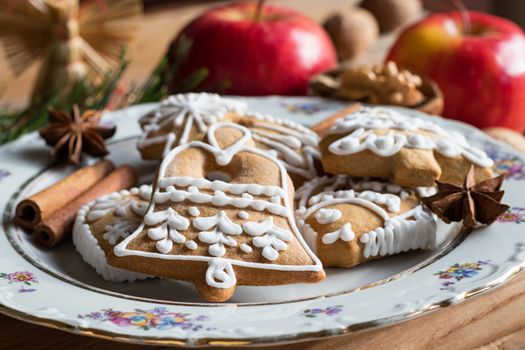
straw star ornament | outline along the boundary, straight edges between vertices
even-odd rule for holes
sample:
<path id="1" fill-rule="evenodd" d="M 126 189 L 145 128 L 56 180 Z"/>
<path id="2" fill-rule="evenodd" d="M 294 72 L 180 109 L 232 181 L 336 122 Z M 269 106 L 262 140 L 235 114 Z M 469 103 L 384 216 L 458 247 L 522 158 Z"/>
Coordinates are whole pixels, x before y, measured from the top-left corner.
<path id="1" fill-rule="evenodd" d="M 110 1 L 100 0 L 86 1 L 79 5 L 79 0 L 0 0 L 0 41 L 4 49 L 8 63 L 16 76 L 20 75 L 36 61 L 41 61 L 41 67 L 33 89 L 33 100 L 46 98 L 70 85 L 78 79 L 87 77 L 94 78 L 101 77 L 115 67 L 124 49 L 134 36 L 138 28 L 142 7 L 140 0 L 114 0 Z"/>

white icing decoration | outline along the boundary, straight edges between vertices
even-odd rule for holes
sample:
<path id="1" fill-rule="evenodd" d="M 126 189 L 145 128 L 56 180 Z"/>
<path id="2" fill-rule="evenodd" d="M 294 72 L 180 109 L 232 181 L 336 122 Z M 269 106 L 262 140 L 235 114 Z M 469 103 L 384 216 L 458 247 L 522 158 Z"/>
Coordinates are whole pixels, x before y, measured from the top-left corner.
<path id="1" fill-rule="evenodd" d="M 423 198 L 425 197 L 429 197 L 437 193 L 437 188 L 435 187 L 418 187 L 416 189 L 418 193 L 419 197 Z"/>
<path id="2" fill-rule="evenodd" d="M 216 247 L 208 251 L 211 256 L 165 254 L 154 252 L 130 249 L 129 244 L 148 228 L 149 222 L 145 219 L 138 229 L 114 248 L 114 253 L 118 256 L 138 256 L 158 259 L 208 262 L 210 266 L 206 273 L 206 281 L 208 285 L 218 288 L 228 288 L 237 282 L 231 265 L 249 268 L 283 271 L 322 271 L 322 264 L 309 248 L 298 231 L 291 209 L 289 194 L 288 175 L 282 163 L 267 152 L 244 144 L 251 134 L 248 129 L 237 124 L 227 123 L 219 123 L 209 128 L 207 138 L 211 144 L 195 141 L 176 147 L 163 159 L 158 174 L 156 189 L 146 215 L 155 215 L 158 203 L 170 201 L 175 203 L 187 200 L 197 203 L 209 203 L 218 208 L 225 205 L 231 205 L 239 209 L 250 208 L 257 211 L 268 210 L 271 214 L 283 216 L 292 232 L 287 231 L 272 224 L 266 232 L 261 231 L 261 236 L 255 236 L 251 241 L 263 249 L 263 255 L 271 262 L 263 263 L 232 259 L 219 259 L 215 256 L 222 255 L 225 242 L 237 245 L 237 241 L 228 236 L 242 234 L 242 228 L 237 230 L 238 225 L 225 218 L 222 220 L 223 224 L 219 225 L 219 213 L 214 220 L 207 218 L 195 218 L 192 223 L 198 230 L 202 230 L 198 235 L 199 240 Z M 271 186 L 252 184 L 233 184 L 199 178 L 177 177 L 166 178 L 167 168 L 176 158 L 179 153 L 190 148 L 199 148 L 214 155 L 217 162 L 229 161 L 240 152 L 247 152 L 266 159 L 274 163 L 279 170 L 279 186 Z M 284 265 L 271 263 L 275 253 L 287 247 L 285 242 L 289 241 L 294 237 L 312 260 L 312 264 L 302 265 Z M 221 127 L 235 128 L 243 133 L 243 137 L 234 144 L 224 149 L 220 149 L 215 139 L 214 131 Z M 278 205 L 260 198 L 278 196 L 282 204 Z M 224 235 L 224 230 L 229 231 L 228 235 Z M 198 191 L 190 193 L 191 188 Z"/>
<path id="3" fill-rule="evenodd" d="M 239 214 L 237 214 L 240 219 L 244 219 L 244 220 L 249 218 L 249 213 L 245 211 L 242 210 L 237 213 Z"/>
<path id="4" fill-rule="evenodd" d="M 138 227 L 138 223 L 130 220 L 121 220 L 117 219 L 112 223 L 105 226 L 105 230 L 103 236 L 103 238 L 107 240 L 111 245 L 115 245 L 119 238 L 125 238 Z"/>
<path id="5" fill-rule="evenodd" d="M 218 165 L 224 166 L 228 164 L 237 153 L 243 148 L 247 141 L 251 138 L 251 134 L 248 132 L 243 132 L 242 137 L 226 148 L 224 149 L 220 147 L 217 140 L 215 136 L 215 131 L 219 128 L 231 128 L 245 131 L 240 128 L 245 128 L 240 126 L 240 125 L 228 122 L 224 122 L 222 123 L 218 123 L 210 126 L 207 135 L 209 144 L 213 147 L 214 151 L 215 159 Z"/>
<path id="6" fill-rule="evenodd" d="M 139 189 L 138 194 L 140 198 L 149 202 L 151 199 L 152 193 L 152 189 L 151 185 L 143 185 L 139 187 Z M 130 192 L 133 193 L 135 189 L 131 189 Z M 141 216 L 145 215 L 145 211 L 144 213 L 140 214 Z M 139 215 L 138 213 L 135 214 Z"/>
<path id="7" fill-rule="evenodd" d="M 308 179 L 314 178 L 317 174 L 315 166 L 315 159 L 321 160 L 321 155 L 318 148 L 319 138 L 316 133 L 301 125 L 288 120 L 283 120 L 264 115 L 257 113 L 248 113 L 247 116 L 261 121 L 255 122 L 250 129 L 253 139 L 269 148 L 266 152 L 270 153 L 273 157 L 277 158 L 281 161 L 288 172 L 293 173 Z"/>
<path id="8" fill-rule="evenodd" d="M 299 227 L 307 243 L 314 253 L 316 253 L 317 247 L 317 239 L 318 233 L 310 226 L 312 225 L 306 224 L 303 220 L 299 220 L 297 221 L 301 221 L 302 225 L 298 224 Z"/>
<path id="9" fill-rule="evenodd" d="M 312 249 L 316 249 L 318 233 L 309 225 L 305 223 L 306 219 L 313 214 L 317 221 L 317 216 L 324 217 L 324 214 L 317 214 L 324 209 L 329 211 L 331 206 L 339 204 L 351 204 L 361 206 L 377 214 L 383 220 L 384 225 L 362 235 L 359 239 L 361 243 L 366 244 L 362 254 L 366 258 L 379 255 L 391 255 L 411 249 L 427 249 L 435 246 L 436 232 L 435 218 L 419 205 L 408 211 L 397 216 L 390 217 L 388 212 L 395 213 L 400 211 L 401 196 L 410 195 L 400 187 L 375 181 L 362 181 L 355 183 L 350 179 L 342 176 L 333 177 L 323 177 L 310 181 L 297 191 L 298 195 L 298 208 L 295 213 L 298 224 Z M 355 236 L 350 223 L 345 223 L 338 230 L 324 234 L 322 240 L 323 244 L 332 244 L 339 238 L 345 241 L 353 240 Z M 378 193 L 373 190 L 391 192 L 393 193 Z M 354 188 L 350 190 L 337 190 L 341 188 L 350 188 Z M 366 189 L 362 192 L 355 192 L 362 189 Z M 386 206 L 386 210 L 380 206 Z"/>
<path id="10" fill-rule="evenodd" d="M 309 205 L 313 205 L 322 202 L 337 198 L 359 198 L 367 200 L 376 204 L 382 205 L 386 206 L 389 212 L 399 212 L 400 209 L 401 199 L 399 196 L 392 194 L 384 193 L 380 193 L 372 191 L 355 192 L 354 190 L 337 190 L 339 191 L 331 192 L 333 191 L 322 192 L 310 198 Z"/>
<path id="11" fill-rule="evenodd" d="M 362 255 L 366 258 L 379 255 L 383 256 L 395 254 L 413 249 L 427 249 L 435 246 L 436 222 L 429 213 L 425 212 L 422 206 L 418 206 L 413 209 L 401 215 L 386 221 L 384 227 L 380 227 L 370 232 L 363 234 L 360 238 L 360 242 L 366 244 Z M 413 216 L 413 220 L 406 219 Z"/>
<path id="12" fill-rule="evenodd" d="M 211 203 L 212 205 L 221 207 L 224 206 L 233 206 L 240 209 L 250 208 L 257 211 L 262 211 L 266 210 L 273 214 L 281 216 L 287 216 L 289 211 L 285 206 L 262 199 L 253 199 L 253 197 L 234 197 L 225 195 L 224 192 L 215 192 L 212 194 L 192 192 L 177 189 L 173 186 L 168 186 L 165 192 L 156 192 L 154 195 L 154 200 L 158 203 L 163 203 L 168 201 L 175 202 L 182 202 L 188 200 L 194 203 L 201 204 Z"/>
<path id="13" fill-rule="evenodd" d="M 319 137 L 309 129 L 292 121 L 275 118 L 257 113 L 246 112 L 246 105 L 242 102 L 226 98 L 222 98 L 218 95 L 205 93 L 190 93 L 170 96 L 163 100 L 157 110 L 147 115 L 141 119 L 144 131 L 138 143 L 138 148 L 142 149 L 157 144 L 164 144 L 162 157 L 166 156 L 169 151 L 176 146 L 187 143 L 191 130 L 195 126 L 199 132 L 207 132 L 210 126 L 222 121 L 227 112 L 234 112 L 256 120 L 250 128 L 254 139 L 271 149 L 267 151 L 282 162 L 287 171 L 309 179 L 317 175 L 314 160 L 322 158 L 318 149 Z M 178 140 L 175 128 L 182 129 Z"/>
<path id="14" fill-rule="evenodd" d="M 291 232 L 283 229 L 274 224 L 273 217 L 271 217 L 261 222 L 247 222 L 242 225 L 243 230 L 248 234 L 252 236 L 257 236 L 253 240 L 253 245 L 259 248 L 263 248 L 262 255 L 268 260 L 273 261 L 277 259 L 279 255 L 279 251 L 285 250 L 287 246 L 286 242 L 291 241 L 292 237 Z"/>
<path id="15" fill-rule="evenodd" d="M 352 230 L 352 228 L 351 223 L 345 223 L 342 227 L 335 231 L 327 233 L 322 237 L 322 242 L 325 244 L 332 244 L 338 240 L 339 239 L 343 240 L 344 241 L 350 241 L 354 239 L 355 238 L 355 234 Z"/>
<path id="16" fill-rule="evenodd" d="M 209 203 L 221 207 L 230 205 L 242 209 L 249 207 L 258 211 L 266 210 L 275 215 L 288 216 L 290 211 L 284 206 L 280 204 L 281 200 L 287 196 L 285 190 L 276 186 L 249 184 L 232 184 L 218 180 L 212 181 L 203 178 L 199 179 L 188 177 L 172 177 L 159 179 L 157 192 L 153 195 L 153 199 L 156 203 L 189 201 L 200 204 Z M 234 155 L 243 150 L 248 149 L 244 145 L 250 138 L 249 130 L 237 124 L 225 122 L 212 125 L 208 131 L 208 138 L 210 145 L 199 142 L 195 142 L 182 146 L 182 148 L 198 145 L 215 155 L 216 162 L 223 165 L 228 164 Z M 234 128 L 243 132 L 243 136 L 233 144 L 225 149 L 220 148 L 215 137 L 215 132 L 218 127 Z M 274 199 L 269 201 L 262 199 L 254 199 L 252 195 L 259 195 L 269 196 Z M 212 190 L 214 194 L 202 193 L 200 189 Z M 242 196 L 240 198 L 226 195 L 226 192 Z M 182 189 L 178 189 L 174 186 L 187 187 L 187 191 Z M 255 149 L 251 149 L 251 152 L 257 153 Z M 165 189 L 164 193 L 159 191 Z M 265 154 L 261 151 L 260 155 Z"/>
<path id="17" fill-rule="evenodd" d="M 107 215 L 112 214 L 118 218 L 113 222 L 105 226 L 103 236 L 111 245 L 115 245 L 120 238 L 125 238 L 139 226 L 135 221 L 126 219 L 126 217 L 129 211 L 137 217 L 142 217 L 146 212 L 148 205 L 147 201 L 151 196 L 151 186 L 144 185 L 139 188 L 133 188 L 129 190 L 123 190 L 100 197 L 94 200 L 90 206 L 89 210 L 86 214 L 86 218 L 88 222 L 96 221 Z M 135 199 L 136 195 L 140 199 Z"/>
<path id="18" fill-rule="evenodd" d="M 222 257 L 226 252 L 225 245 L 235 247 L 237 244 L 236 240 L 228 236 L 235 235 L 240 235 L 243 231 L 241 226 L 231 221 L 223 210 L 217 214 L 209 217 L 199 218 L 193 220 L 193 226 L 197 229 L 202 231 L 198 233 L 199 240 L 207 244 L 211 244 L 208 250 L 211 256 Z M 203 231 L 205 230 L 211 230 L 209 231 Z"/>
<path id="19" fill-rule="evenodd" d="M 243 242 L 240 246 L 241 251 L 243 251 L 245 253 L 251 253 L 253 250 L 248 244 L 244 243 Z"/>
<path id="20" fill-rule="evenodd" d="M 193 250 L 197 249 L 198 246 L 196 242 L 192 240 L 189 240 L 185 242 L 185 245 L 188 249 Z"/>
<path id="21" fill-rule="evenodd" d="M 481 167 L 491 167 L 494 163 L 484 152 L 468 143 L 464 136 L 456 132 L 444 130 L 433 122 L 414 117 L 404 115 L 392 109 L 380 107 L 373 108 L 363 107 L 360 110 L 336 121 L 330 132 L 332 134 L 348 134 L 334 142 L 327 147 L 331 153 L 339 155 L 347 155 L 356 153 L 367 149 L 378 155 L 385 157 L 392 156 L 404 147 L 434 150 L 448 157 L 455 157 L 461 155 L 471 162 Z M 375 130 L 389 130 L 385 135 L 377 135 L 372 131 Z M 423 130 L 426 134 L 416 133 Z"/>
<path id="22" fill-rule="evenodd" d="M 206 132 L 209 126 L 220 121 L 226 113 L 233 111 L 241 113 L 245 110 L 246 106 L 244 103 L 231 99 L 223 98 L 216 94 L 202 93 L 190 93 L 188 94 L 179 94 L 170 96 L 163 100 L 156 111 L 142 119 L 144 132 L 138 143 L 138 148 L 142 149 L 155 144 L 164 143 L 164 150 L 162 156 L 166 156 L 173 147 L 187 143 L 190 132 L 194 126 L 201 132 Z M 184 127 L 178 140 L 171 127 L 172 126 Z M 150 136 L 153 134 L 161 132 L 168 128 L 169 132 L 158 136 Z"/>
<path id="23" fill-rule="evenodd" d="M 188 208 L 188 212 L 191 216 L 196 217 L 198 217 L 200 214 L 200 212 L 198 208 L 193 206 L 193 207 Z"/>
<path id="24" fill-rule="evenodd" d="M 92 232 L 86 216 L 90 211 L 93 205 L 97 204 L 97 199 L 83 206 L 77 213 L 72 235 L 72 240 L 75 247 L 82 257 L 84 261 L 95 269 L 97 273 L 101 275 L 105 280 L 113 282 L 120 282 L 142 280 L 151 277 L 147 275 L 114 267 L 109 265 L 104 251 L 100 246 L 97 239 Z"/>
<path id="25" fill-rule="evenodd" d="M 129 209 L 138 216 L 143 217 L 148 207 L 148 202 L 143 202 L 150 199 L 151 195 L 151 186 L 141 186 L 141 189 L 133 188 L 129 190 L 123 190 L 119 192 L 115 192 L 101 197 L 95 200 L 94 204 L 87 216 L 88 221 L 93 222 L 112 212 L 116 217 L 124 217 Z M 137 201 L 131 196 L 138 196 L 145 201 Z"/>
<path id="26" fill-rule="evenodd" d="M 212 181 L 202 178 L 195 178 L 184 176 L 179 176 L 177 177 L 170 177 L 159 180 L 158 184 L 160 188 L 166 188 L 170 186 L 185 187 L 191 188 L 195 191 L 201 190 L 220 191 L 237 195 L 246 195 L 251 194 L 256 195 L 273 196 L 277 195 L 283 197 L 286 195 L 285 191 L 280 187 L 268 185 L 265 186 L 256 184 L 232 184 L 218 180 Z"/>
<path id="27" fill-rule="evenodd" d="M 400 186 L 384 182 L 372 181 L 366 179 L 355 182 L 349 177 L 341 175 L 335 176 L 325 176 L 316 178 L 304 184 L 295 192 L 295 197 L 297 201 L 297 210 L 303 210 L 322 201 L 329 200 L 335 198 L 351 198 L 355 197 L 362 198 L 366 197 L 380 205 L 386 205 L 390 212 L 398 212 L 400 209 L 400 199 L 406 199 L 410 194 Z M 319 189 L 317 195 L 312 194 Z M 375 194 L 371 192 L 387 192 Z M 355 193 L 355 191 L 363 191 L 360 193 Z"/>
<path id="28" fill-rule="evenodd" d="M 341 211 L 337 209 L 329 208 L 323 208 L 319 210 L 314 214 L 314 215 L 318 223 L 323 225 L 332 223 L 340 219 L 342 215 Z"/>
<path id="29" fill-rule="evenodd" d="M 358 197 L 369 200 L 377 204 L 385 205 L 390 213 L 395 213 L 400 211 L 401 199 L 399 196 L 391 194 L 384 194 L 376 192 L 370 191 L 363 191 L 358 194 Z"/>
<path id="30" fill-rule="evenodd" d="M 148 213 L 144 218 L 144 223 L 151 226 L 160 224 L 160 226 L 148 229 L 148 237 L 156 241 L 156 249 L 163 254 L 167 254 L 173 249 L 173 243 L 177 243 L 179 244 L 184 243 L 187 239 L 178 231 L 188 229 L 189 225 L 189 220 L 180 215 L 174 210 L 171 208 L 167 208 L 166 210 L 162 211 Z"/>
<path id="31" fill-rule="evenodd" d="M 235 286 L 236 282 L 236 277 L 232 265 L 230 261 L 226 259 L 219 259 L 215 258 L 210 260 L 209 261 L 209 266 L 206 272 L 205 278 L 208 285 L 215 288 L 226 289 Z"/>

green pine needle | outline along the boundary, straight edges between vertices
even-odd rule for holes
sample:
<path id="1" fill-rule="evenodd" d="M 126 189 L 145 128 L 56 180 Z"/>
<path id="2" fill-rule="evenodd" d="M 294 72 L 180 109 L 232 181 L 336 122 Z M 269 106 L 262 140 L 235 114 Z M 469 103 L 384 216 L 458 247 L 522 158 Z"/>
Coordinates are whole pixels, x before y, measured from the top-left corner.
<path id="1" fill-rule="evenodd" d="M 70 89 L 56 94 L 44 101 L 32 101 L 28 107 L 16 110 L 8 107 L 0 107 L 0 144 L 14 140 L 26 133 L 32 132 L 46 125 L 48 121 L 48 109 L 71 110 L 74 104 L 78 104 L 81 110 L 93 109 L 100 110 L 106 108 L 114 95 L 124 72 L 129 63 L 125 56 L 127 50 L 123 50 L 118 68 L 113 71 L 107 73 L 103 78 L 93 82 L 90 77 L 85 77 L 75 82 Z M 157 102 L 171 93 L 181 93 L 193 91 L 210 91 L 219 92 L 223 91 L 229 86 L 229 82 L 224 81 L 203 85 L 204 80 L 209 76 L 209 69 L 201 68 L 184 78 L 178 76 L 178 71 L 181 63 L 187 57 L 192 44 L 190 39 L 182 36 L 177 42 L 177 47 L 171 48 L 155 68 L 144 84 L 140 85 L 131 85 L 127 87 L 127 91 L 118 105 L 113 107 L 118 108 L 141 103 Z M 169 57 L 171 51 L 171 61 Z"/>

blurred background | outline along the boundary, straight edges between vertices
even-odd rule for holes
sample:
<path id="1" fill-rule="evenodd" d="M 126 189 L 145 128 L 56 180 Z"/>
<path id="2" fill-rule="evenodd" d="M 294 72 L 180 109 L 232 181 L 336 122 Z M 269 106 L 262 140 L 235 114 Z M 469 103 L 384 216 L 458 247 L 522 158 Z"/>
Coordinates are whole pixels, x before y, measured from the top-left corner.
<path id="1" fill-rule="evenodd" d="M 182 27 L 200 13 L 214 6 L 229 1 L 175 0 L 143 0 L 144 16 L 140 23 L 138 33 L 133 41 L 130 51 L 131 61 L 128 68 L 124 74 L 124 79 L 131 81 L 143 81 L 147 79 L 166 51 L 167 47 Z M 16 78 L 8 66 L 2 49 L 0 45 L 0 104 L 6 103 L 18 105 L 26 103 L 30 97 L 32 86 L 39 69 L 38 61 Z M 352 5 L 358 4 L 360 0 L 268 0 L 268 4 L 276 3 L 296 10 L 319 22 L 323 21 L 329 14 Z M 464 4 L 468 9 L 492 13 L 512 20 L 525 27 L 525 1 L 505 0 L 464 0 Z M 373 63 L 382 61 L 387 52 L 386 48 L 393 42 L 397 32 L 403 28 L 398 28 L 394 32 L 383 35 L 374 43 L 365 56 L 358 57 L 357 62 L 364 61 L 368 63 Z M 452 2 L 443 0 L 422 0 L 424 11 L 419 17 L 430 11 L 447 11 L 453 9 Z M 407 25 L 418 19 L 413 18 Z M 8 0 L 14 3 L 19 0 Z"/>

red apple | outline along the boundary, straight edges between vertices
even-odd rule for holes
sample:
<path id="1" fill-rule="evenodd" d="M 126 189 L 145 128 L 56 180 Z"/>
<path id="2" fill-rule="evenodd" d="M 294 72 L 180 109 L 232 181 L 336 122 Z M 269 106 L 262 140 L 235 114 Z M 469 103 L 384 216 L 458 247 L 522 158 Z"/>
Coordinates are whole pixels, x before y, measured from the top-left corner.
<path id="1" fill-rule="evenodd" d="M 503 126 L 523 132 L 525 128 L 525 37 L 523 31 L 512 22 L 495 16 L 476 12 L 466 12 L 471 24 L 470 30 L 465 29 L 460 12 L 450 12 L 431 15 L 405 30 L 399 37 L 386 58 L 394 61 L 399 65 L 434 79 L 444 93 L 444 117 L 461 120 L 479 127 Z"/>
<path id="2" fill-rule="evenodd" d="M 188 56 L 179 68 L 179 78 L 186 76 L 205 66 L 209 70 L 209 75 L 204 84 L 228 80 L 230 85 L 226 92 L 230 94 L 247 95 L 266 95 L 270 94 L 289 95 L 306 95 L 308 78 L 317 73 L 333 68 L 336 64 L 336 55 L 334 47 L 325 31 L 314 21 L 292 10 L 279 6 L 258 4 L 254 2 L 230 4 L 214 8 L 196 18 L 180 32 L 175 42 L 182 36 L 189 38 L 192 42 Z"/>

